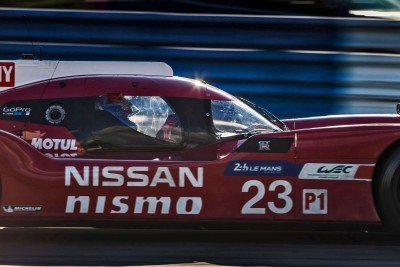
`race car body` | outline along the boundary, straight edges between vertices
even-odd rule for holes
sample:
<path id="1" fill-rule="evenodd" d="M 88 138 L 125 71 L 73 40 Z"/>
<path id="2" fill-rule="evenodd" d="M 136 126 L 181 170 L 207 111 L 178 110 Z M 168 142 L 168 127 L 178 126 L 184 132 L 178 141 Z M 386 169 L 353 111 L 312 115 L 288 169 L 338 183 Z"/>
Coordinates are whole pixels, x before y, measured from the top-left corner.
<path id="1" fill-rule="evenodd" d="M 386 223 L 392 227 L 400 221 L 399 188 L 399 154 L 400 123 L 398 115 L 330 116 L 280 121 L 269 112 L 245 100 L 234 97 L 203 82 L 173 76 L 172 69 L 164 63 L 51 62 L 23 61 L 0 62 L 2 73 L 0 100 L 0 137 L 1 225 L 88 225 L 144 222 L 175 223 L 184 222 L 201 224 L 212 223 L 294 223 L 306 222 L 372 224 Z"/>

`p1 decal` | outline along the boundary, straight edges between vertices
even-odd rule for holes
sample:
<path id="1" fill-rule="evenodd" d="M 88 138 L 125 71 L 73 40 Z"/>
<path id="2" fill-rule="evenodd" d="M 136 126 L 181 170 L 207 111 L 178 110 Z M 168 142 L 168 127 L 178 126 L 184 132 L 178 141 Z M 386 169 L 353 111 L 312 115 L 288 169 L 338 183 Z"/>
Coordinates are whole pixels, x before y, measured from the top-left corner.
<path id="1" fill-rule="evenodd" d="M 303 167 L 299 175 L 299 179 L 328 179 L 347 180 L 355 179 L 355 175 L 358 169 L 362 165 L 358 164 L 335 164 L 313 163 L 306 163 Z"/>
<path id="2" fill-rule="evenodd" d="M 15 86 L 15 63 L 11 62 L 0 62 L 0 87 L 11 87 Z"/>
<path id="3" fill-rule="evenodd" d="M 304 189 L 303 192 L 303 214 L 327 214 L 328 212 L 328 191 L 325 189 Z"/>

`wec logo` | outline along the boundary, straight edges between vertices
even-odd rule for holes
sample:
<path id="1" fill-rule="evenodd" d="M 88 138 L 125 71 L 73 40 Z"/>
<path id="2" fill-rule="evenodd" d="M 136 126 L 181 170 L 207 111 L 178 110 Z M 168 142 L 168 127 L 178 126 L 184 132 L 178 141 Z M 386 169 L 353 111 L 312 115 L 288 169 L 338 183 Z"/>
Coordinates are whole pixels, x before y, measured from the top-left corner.
<path id="1" fill-rule="evenodd" d="M 354 179 L 358 169 L 360 165 L 358 164 L 339 164 L 317 163 L 306 163 L 303 167 L 299 175 L 299 179 Z"/>
<path id="2" fill-rule="evenodd" d="M 15 86 L 15 63 L 11 62 L 0 62 L 0 87 L 10 87 Z"/>
<path id="3" fill-rule="evenodd" d="M 351 169 L 355 166 L 343 165 L 339 165 L 332 168 L 328 168 L 327 166 L 323 166 L 319 168 L 318 168 L 317 172 L 320 173 L 327 173 L 325 174 L 333 173 L 338 174 L 342 173 L 347 174 L 351 173 Z"/>

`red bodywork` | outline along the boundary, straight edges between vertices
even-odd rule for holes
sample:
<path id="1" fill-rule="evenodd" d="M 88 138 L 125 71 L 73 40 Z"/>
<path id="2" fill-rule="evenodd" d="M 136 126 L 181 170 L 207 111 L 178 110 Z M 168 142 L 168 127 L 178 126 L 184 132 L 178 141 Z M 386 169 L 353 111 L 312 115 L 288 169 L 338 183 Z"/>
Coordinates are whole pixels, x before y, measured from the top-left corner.
<path id="1" fill-rule="evenodd" d="M 373 196 L 374 171 L 385 151 L 398 142 L 400 125 L 398 116 L 333 116 L 303 119 L 285 120 L 289 130 L 259 134 L 236 139 L 217 139 L 209 144 L 189 145 L 173 153 L 156 151 L 163 156 L 151 158 L 152 151 L 112 152 L 91 156 L 84 144 L 69 127 L 40 122 L 48 105 L 98 96 L 106 92 L 119 92 L 130 95 L 169 97 L 183 101 L 188 99 L 219 100 L 234 100 L 235 98 L 217 89 L 187 79 L 172 77 L 106 76 L 102 75 L 65 78 L 45 81 L 4 91 L 0 95 L 0 108 L 33 106 L 30 114 L 21 119 L 17 116 L 0 120 L 0 150 L 1 204 L 0 222 L 5 225 L 28 222 L 82 225 L 86 222 L 98 223 L 117 222 L 256 222 L 261 223 L 284 222 L 320 222 L 376 224 L 380 222 Z M 60 151 L 53 142 L 50 149 L 38 149 L 31 145 L 33 138 L 47 139 L 69 148 Z M 89 114 L 82 114 L 72 122 L 83 127 L 92 120 Z M 195 109 L 186 112 L 195 114 Z M 27 117 L 37 121 L 26 121 Z M 83 120 L 81 125 L 75 120 Z M 193 117 L 193 121 L 201 119 Z"/>

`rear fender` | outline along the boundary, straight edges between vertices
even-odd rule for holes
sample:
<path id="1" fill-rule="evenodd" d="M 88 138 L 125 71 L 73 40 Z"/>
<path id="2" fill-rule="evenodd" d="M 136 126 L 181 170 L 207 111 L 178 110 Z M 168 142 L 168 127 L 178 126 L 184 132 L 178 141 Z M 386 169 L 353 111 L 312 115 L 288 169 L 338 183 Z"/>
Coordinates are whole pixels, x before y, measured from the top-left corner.
<path id="1" fill-rule="evenodd" d="M 39 180 L 48 179 L 49 174 L 56 166 L 52 163 L 55 161 L 45 156 L 28 143 L 19 137 L 4 131 L 0 131 L 0 160 L 1 196 L 1 204 L 5 200 L 15 199 L 16 197 L 20 197 L 24 198 L 29 192 L 33 193 L 35 189 L 35 181 Z M 27 188 L 22 192 L 19 188 Z"/>

